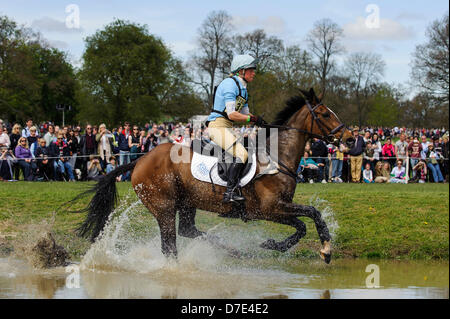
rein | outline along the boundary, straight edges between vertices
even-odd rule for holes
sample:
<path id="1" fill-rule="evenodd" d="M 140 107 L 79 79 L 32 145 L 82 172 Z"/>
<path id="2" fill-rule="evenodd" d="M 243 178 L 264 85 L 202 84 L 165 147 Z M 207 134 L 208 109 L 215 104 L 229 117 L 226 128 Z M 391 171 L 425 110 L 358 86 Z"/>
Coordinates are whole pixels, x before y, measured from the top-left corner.
<path id="1" fill-rule="evenodd" d="M 320 103 L 312 107 L 310 103 L 306 100 L 306 104 L 311 115 L 312 116 L 311 129 L 310 131 L 300 129 L 288 126 L 281 125 L 267 124 L 263 124 L 262 127 L 272 128 L 276 128 L 290 130 L 295 130 L 301 133 L 307 134 L 311 137 L 317 138 L 325 141 L 330 143 L 334 143 L 334 136 L 337 132 L 342 131 L 341 136 L 339 140 L 343 137 L 345 125 L 342 123 L 335 128 L 331 130 L 327 135 L 325 128 L 329 129 L 328 128 L 317 115 L 315 112 L 315 109 L 324 104 Z M 312 133 L 313 127 L 315 122 L 323 134 L 323 135 Z"/>
<path id="2" fill-rule="evenodd" d="M 319 103 L 313 107 L 311 105 L 307 100 L 306 104 L 311 115 L 312 116 L 311 131 L 304 130 L 288 126 L 281 125 L 267 124 L 263 124 L 262 127 L 272 128 L 276 128 L 288 130 L 295 130 L 301 133 L 307 134 L 308 136 L 320 139 L 333 144 L 336 140 L 334 136 L 337 132 L 342 131 L 340 138 L 338 140 L 339 142 L 341 140 L 344 133 L 345 125 L 342 123 L 332 130 L 327 134 L 324 128 L 329 129 L 315 113 L 315 109 L 324 104 Z M 283 169 L 278 168 L 278 171 L 295 179 L 297 179 L 297 174 L 293 172 L 290 168 L 280 161 L 277 161 L 278 163 Z M 316 123 L 323 135 L 312 133 L 314 123 Z M 270 153 L 266 147 L 266 152 L 270 157 Z"/>

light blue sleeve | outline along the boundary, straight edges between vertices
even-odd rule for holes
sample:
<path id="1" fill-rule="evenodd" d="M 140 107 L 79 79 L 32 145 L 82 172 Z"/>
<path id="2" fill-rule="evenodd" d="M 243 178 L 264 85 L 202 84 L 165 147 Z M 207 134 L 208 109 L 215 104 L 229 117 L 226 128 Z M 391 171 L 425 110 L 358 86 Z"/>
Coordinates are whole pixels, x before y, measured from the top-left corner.
<path id="1" fill-rule="evenodd" d="M 235 82 L 231 79 L 227 79 L 222 82 L 222 88 L 221 88 L 223 93 L 224 103 L 237 101 L 236 100 L 236 96 L 237 97 L 239 93 L 239 89 L 237 87 Z"/>

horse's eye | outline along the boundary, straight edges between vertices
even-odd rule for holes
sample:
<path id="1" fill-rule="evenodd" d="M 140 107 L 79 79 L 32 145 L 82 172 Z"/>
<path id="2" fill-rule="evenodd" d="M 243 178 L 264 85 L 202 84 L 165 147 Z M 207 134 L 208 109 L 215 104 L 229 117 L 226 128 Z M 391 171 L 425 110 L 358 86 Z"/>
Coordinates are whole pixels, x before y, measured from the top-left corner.
<path id="1" fill-rule="evenodd" d="M 327 112 L 327 113 L 322 114 L 323 117 L 328 118 L 330 117 L 330 113 Z"/>

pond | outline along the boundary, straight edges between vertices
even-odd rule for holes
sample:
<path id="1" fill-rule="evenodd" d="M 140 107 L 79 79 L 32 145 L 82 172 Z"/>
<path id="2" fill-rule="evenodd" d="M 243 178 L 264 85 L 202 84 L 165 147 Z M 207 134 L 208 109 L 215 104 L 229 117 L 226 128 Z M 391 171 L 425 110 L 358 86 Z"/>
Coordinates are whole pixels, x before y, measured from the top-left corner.
<path id="1" fill-rule="evenodd" d="M 0 298 L 200 298 L 288 298 L 292 299 L 347 298 L 449 298 L 449 261 L 402 261 L 338 259 L 327 265 L 321 261 L 308 259 L 252 258 L 248 260 L 227 258 L 199 263 L 185 256 L 177 261 L 159 261 L 153 262 L 146 260 L 147 254 L 143 253 L 141 263 L 132 266 L 125 261 L 114 266 L 89 263 L 85 261 L 67 266 L 44 270 L 32 269 L 26 261 L 15 258 L 0 258 Z"/>

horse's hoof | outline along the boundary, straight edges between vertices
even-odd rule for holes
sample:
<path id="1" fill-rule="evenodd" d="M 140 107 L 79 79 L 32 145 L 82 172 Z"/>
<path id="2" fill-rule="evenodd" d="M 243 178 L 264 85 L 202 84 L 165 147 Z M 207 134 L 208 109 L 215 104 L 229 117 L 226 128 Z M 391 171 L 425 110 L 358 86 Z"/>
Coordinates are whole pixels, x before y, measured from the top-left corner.
<path id="1" fill-rule="evenodd" d="M 328 264 L 331 262 L 331 253 L 328 254 L 320 253 L 320 256 L 322 260 L 324 260 L 325 263 Z"/>
<path id="2" fill-rule="evenodd" d="M 331 260 L 331 245 L 329 241 L 324 241 L 324 246 L 320 251 L 320 255 L 321 259 L 325 261 L 325 263 L 329 264 Z"/>

